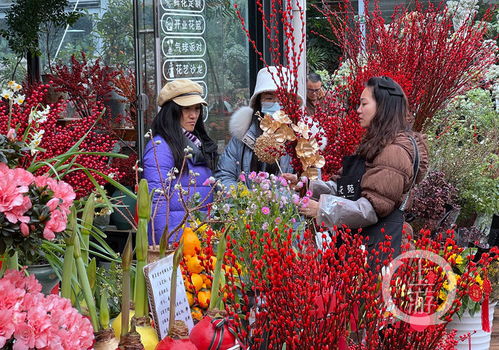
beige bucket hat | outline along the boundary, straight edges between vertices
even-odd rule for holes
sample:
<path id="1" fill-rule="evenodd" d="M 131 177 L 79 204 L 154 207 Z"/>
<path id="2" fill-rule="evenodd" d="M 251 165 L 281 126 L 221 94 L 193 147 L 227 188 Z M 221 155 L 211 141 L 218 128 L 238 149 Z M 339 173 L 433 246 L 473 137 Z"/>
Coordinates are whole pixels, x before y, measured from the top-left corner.
<path id="1" fill-rule="evenodd" d="M 194 105 L 199 104 L 207 105 L 207 102 L 202 98 L 203 90 L 201 85 L 188 79 L 179 79 L 167 83 L 161 90 L 158 97 L 158 105 L 161 107 L 167 102 L 172 100 L 176 103 L 181 106 L 186 107 Z"/>

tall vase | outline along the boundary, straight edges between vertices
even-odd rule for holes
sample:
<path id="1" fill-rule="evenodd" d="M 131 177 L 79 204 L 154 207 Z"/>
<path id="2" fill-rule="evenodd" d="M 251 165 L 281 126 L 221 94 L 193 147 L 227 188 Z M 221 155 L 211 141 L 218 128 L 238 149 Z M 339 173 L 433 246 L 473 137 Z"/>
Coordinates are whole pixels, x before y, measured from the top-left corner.
<path id="1" fill-rule="evenodd" d="M 35 277 L 39 282 L 42 286 L 42 294 L 48 295 L 59 281 L 59 279 L 52 266 L 48 264 L 42 264 L 40 265 L 31 265 L 27 267 L 27 272 L 31 275 L 35 275 Z"/>
<path id="2" fill-rule="evenodd" d="M 491 332 L 486 332 L 482 330 L 481 316 L 481 312 L 478 312 L 472 317 L 467 310 L 460 318 L 454 315 L 454 319 L 446 326 L 448 330 L 457 329 L 456 338 L 458 341 L 456 348 L 458 350 L 487 350 L 490 348 L 491 336 Z M 489 307 L 489 316 L 490 328 L 492 331 L 492 326 L 495 307 L 497 303 L 492 303 Z M 471 341 L 471 347 L 469 346 Z"/>

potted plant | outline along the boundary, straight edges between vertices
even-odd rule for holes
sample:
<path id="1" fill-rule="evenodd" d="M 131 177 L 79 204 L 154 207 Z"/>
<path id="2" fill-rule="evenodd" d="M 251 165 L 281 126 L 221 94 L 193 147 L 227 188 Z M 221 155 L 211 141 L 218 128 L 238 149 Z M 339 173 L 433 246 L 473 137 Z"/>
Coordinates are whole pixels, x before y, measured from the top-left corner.
<path id="1" fill-rule="evenodd" d="M 40 33 L 47 24 L 58 26 L 73 25 L 83 13 L 76 11 L 68 13 L 64 10 L 69 4 L 69 0 L 14 0 L 13 3 L 6 13 L 7 29 L 0 31 L 0 35 L 4 37 L 8 42 L 10 48 L 17 56 L 18 60 L 17 65 L 25 57 L 27 61 L 27 65 L 28 81 L 33 82 L 40 80 L 40 65 L 39 56 L 42 54 L 39 47 L 39 37 Z"/>
<path id="2" fill-rule="evenodd" d="M 499 135 L 499 117 L 490 91 L 486 89 L 475 89 L 453 99 L 444 110 L 440 111 L 425 128 L 431 152 L 430 156 L 431 168 L 444 173 L 444 179 L 456 188 L 457 202 L 461 208 L 461 212 L 458 222 L 459 226 L 472 226 L 477 217 L 484 216 L 490 219 L 493 214 L 499 212 L 499 197 L 492 194 L 499 192 L 499 182 L 497 178 L 499 173 L 497 146 Z"/>

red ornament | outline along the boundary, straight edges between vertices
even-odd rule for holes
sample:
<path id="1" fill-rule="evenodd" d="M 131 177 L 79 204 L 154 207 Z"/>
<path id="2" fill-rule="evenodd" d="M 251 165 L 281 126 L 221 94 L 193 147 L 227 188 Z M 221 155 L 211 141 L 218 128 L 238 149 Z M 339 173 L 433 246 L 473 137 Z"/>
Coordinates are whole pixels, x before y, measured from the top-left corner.
<path id="1" fill-rule="evenodd" d="M 480 302 L 482 298 L 482 290 L 478 284 L 472 284 L 469 289 L 468 295 L 469 295 L 472 301 L 476 302 Z"/>
<path id="2" fill-rule="evenodd" d="M 236 343 L 236 332 L 230 323 L 229 317 L 215 317 L 213 318 L 207 315 L 199 323 L 195 325 L 190 334 L 190 339 L 196 346 L 198 350 L 225 350 L 233 347 Z"/>
<path id="3" fill-rule="evenodd" d="M 198 348 L 189 340 L 191 339 L 174 339 L 170 337 L 166 337 L 158 343 L 155 349 L 156 350 L 198 350 Z"/>

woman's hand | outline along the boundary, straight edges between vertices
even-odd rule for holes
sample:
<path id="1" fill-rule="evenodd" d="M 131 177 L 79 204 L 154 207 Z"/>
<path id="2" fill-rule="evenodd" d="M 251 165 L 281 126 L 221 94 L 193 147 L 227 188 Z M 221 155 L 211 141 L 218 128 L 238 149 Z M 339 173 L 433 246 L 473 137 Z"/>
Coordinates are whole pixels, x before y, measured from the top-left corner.
<path id="1" fill-rule="evenodd" d="M 295 186 L 298 182 L 298 178 L 296 174 L 288 173 L 284 173 L 280 175 L 286 180 L 287 180 L 291 187 Z"/>
<path id="2" fill-rule="evenodd" d="M 309 201 L 306 206 L 300 208 L 299 211 L 302 214 L 306 216 L 315 218 L 318 216 L 319 208 L 319 202 L 314 200 L 309 200 Z"/>

